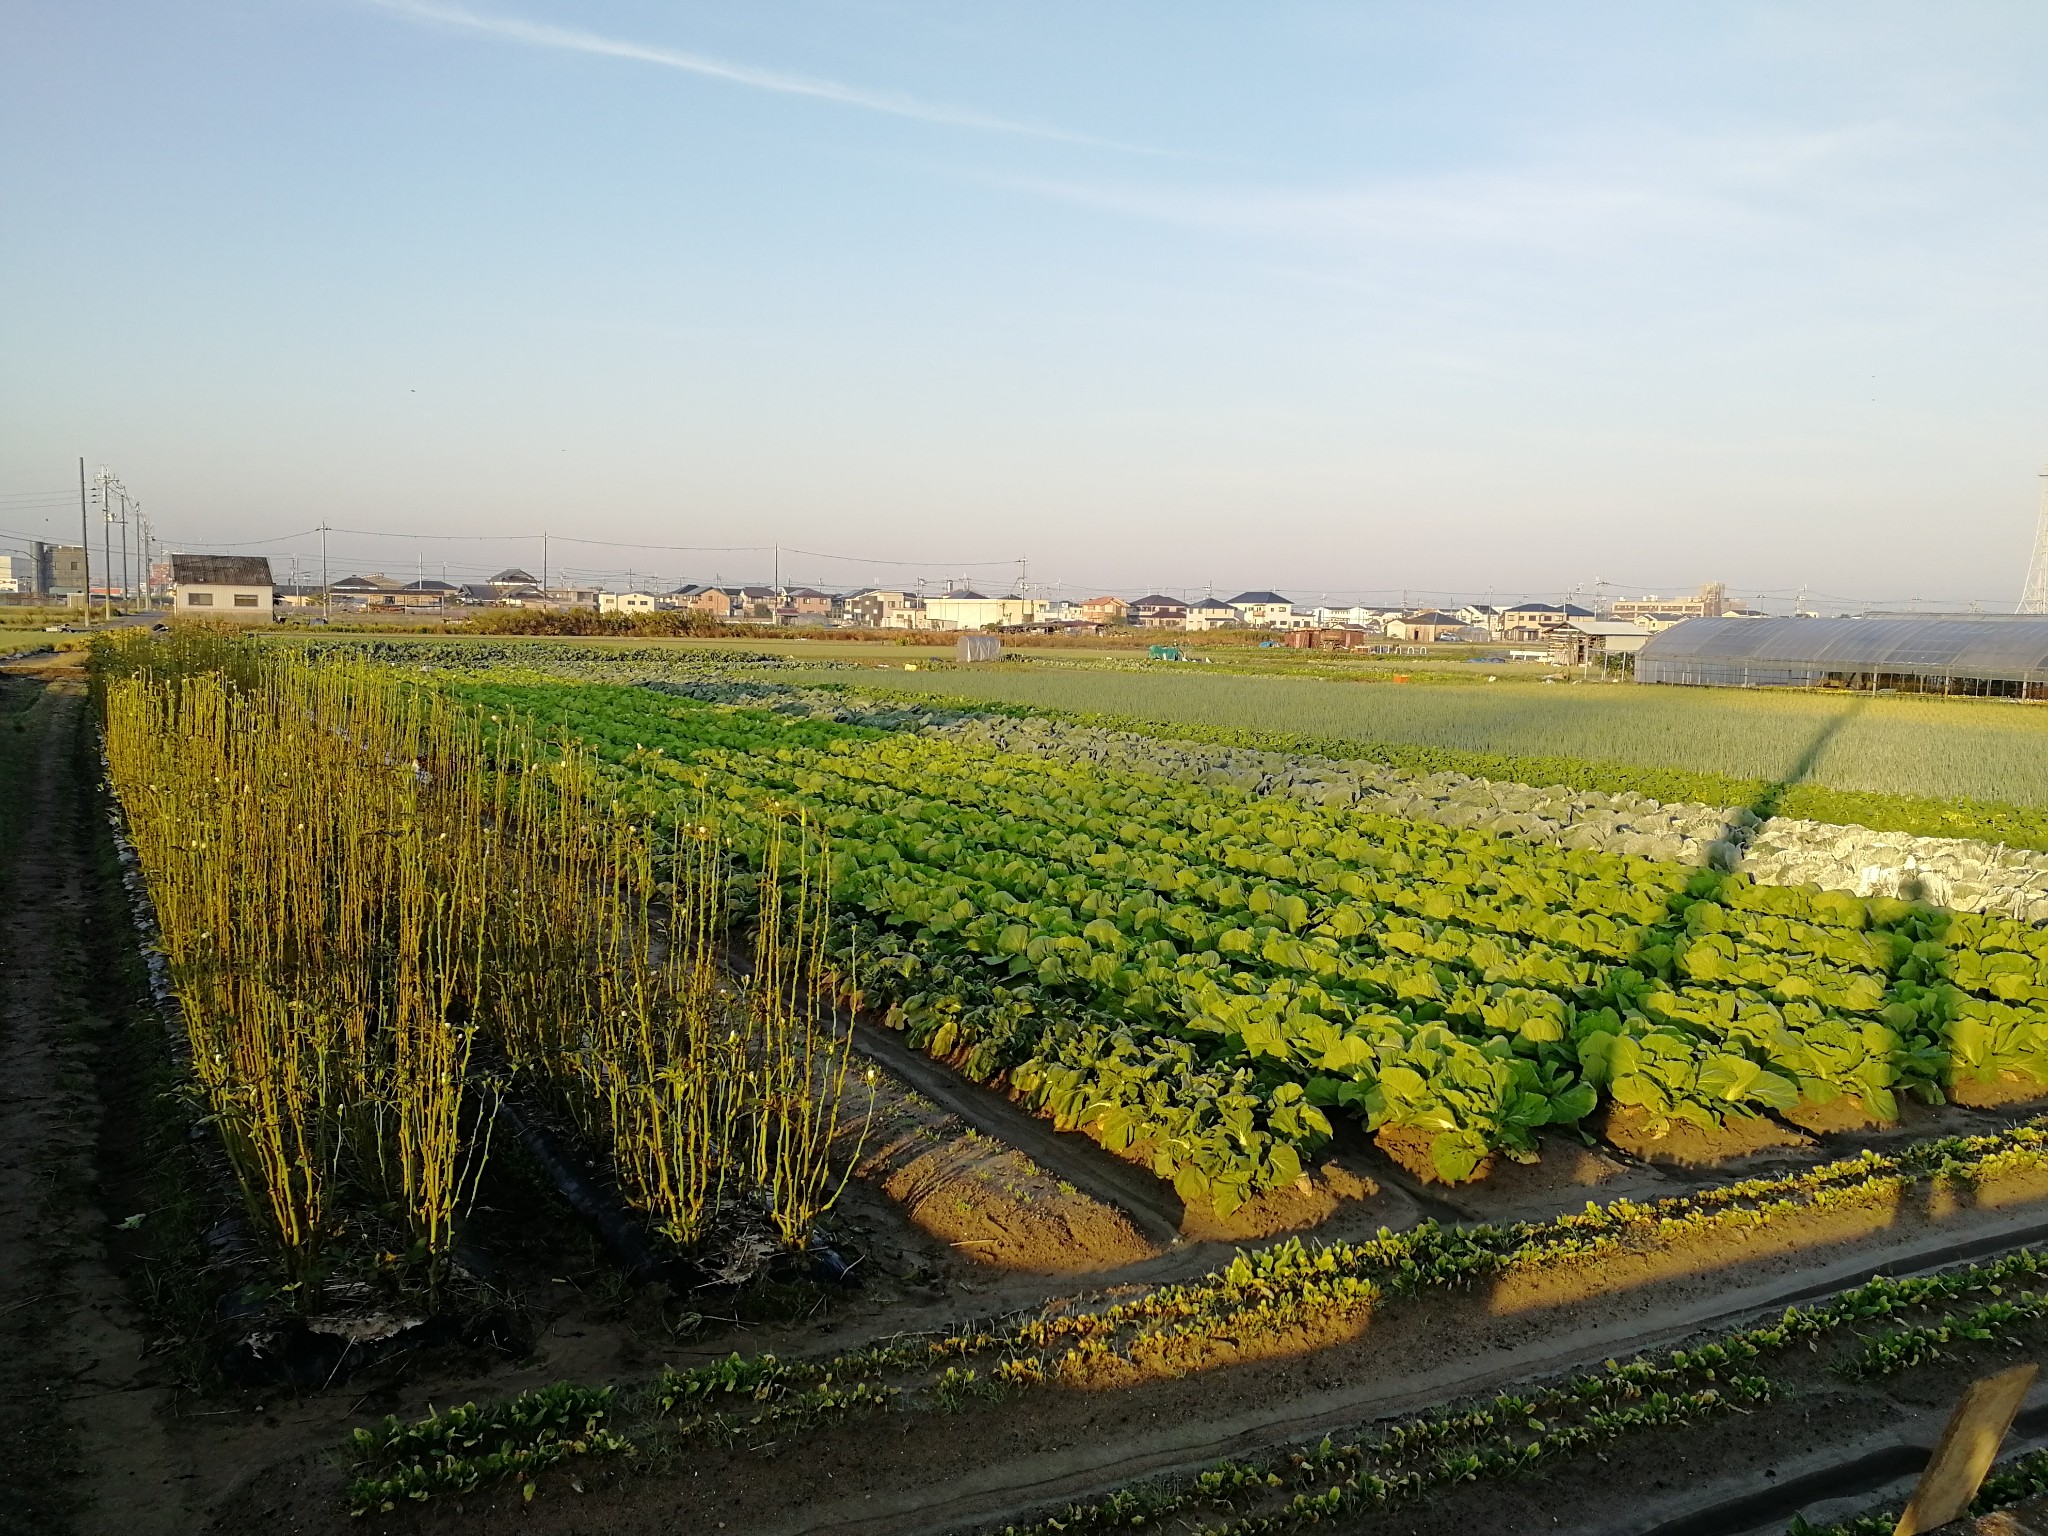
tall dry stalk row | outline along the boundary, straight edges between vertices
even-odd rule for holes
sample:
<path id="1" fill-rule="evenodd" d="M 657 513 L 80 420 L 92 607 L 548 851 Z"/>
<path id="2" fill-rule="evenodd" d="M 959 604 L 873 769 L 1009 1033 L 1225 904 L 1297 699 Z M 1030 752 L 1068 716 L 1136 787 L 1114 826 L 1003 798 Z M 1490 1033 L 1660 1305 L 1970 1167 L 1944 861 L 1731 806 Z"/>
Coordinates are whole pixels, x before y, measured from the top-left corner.
<path id="1" fill-rule="evenodd" d="M 200 1084 L 250 1204 L 274 1238 L 293 1287 L 317 1281 L 325 1246 L 348 1217 L 337 1191 L 358 1189 L 395 1207 L 437 1281 L 483 1167 L 495 1102 L 506 1072 L 537 1078 L 612 1159 L 623 1189 L 678 1245 L 696 1245 L 735 1204 L 757 1207 L 789 1245 L 801 1246 L 839 1191 L 831 1174 L 852 1076 L 847 1037 L 811 1005 L 823 989 L 824 865 L 801 826 L 770 840 L 795 851 L 761 882 L 762 958 L 752 976 L 730 985 L 720 975 L 731 851 L 716 825 L 689 825 L 658 850 L 644 825 L 621 813 L 587 753 L 540 740 L 519 722 L 485 718 L 380 669 L 257 656 L 228 642 L 134 638 L 102 645 L 97 656 L 109 767 L 155 905 Z"/>

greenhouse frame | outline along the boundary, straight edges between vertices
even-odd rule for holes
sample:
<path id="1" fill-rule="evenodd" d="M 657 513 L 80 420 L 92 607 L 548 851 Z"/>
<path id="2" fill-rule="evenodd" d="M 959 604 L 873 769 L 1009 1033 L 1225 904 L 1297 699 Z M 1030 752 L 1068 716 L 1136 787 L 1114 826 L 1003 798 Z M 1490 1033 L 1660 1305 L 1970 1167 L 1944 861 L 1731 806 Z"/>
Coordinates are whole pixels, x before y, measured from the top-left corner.
<path id="1" fill-rule="evenodd" d="M 1635 674 L 1639 682 L 1698 686 L 1814 688 L 2048 700 L 2048 617 L 2034 614 L 1942 617 L 1806 618 L 1691 618 L 1652 637 L 1637 655 Z"/>

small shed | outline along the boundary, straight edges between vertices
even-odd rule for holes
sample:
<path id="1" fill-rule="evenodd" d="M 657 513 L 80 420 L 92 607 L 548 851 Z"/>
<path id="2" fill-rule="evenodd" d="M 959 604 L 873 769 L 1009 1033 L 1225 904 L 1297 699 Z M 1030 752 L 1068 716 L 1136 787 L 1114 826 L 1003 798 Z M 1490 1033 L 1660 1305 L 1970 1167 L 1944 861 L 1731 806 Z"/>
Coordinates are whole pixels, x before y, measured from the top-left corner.
<path id="1" fill-rule="evenodd" d="M 989 662 L 999 660 L 1002 653 L 1002 643 L 1000 638 L 994 635 L 976 634 L 962 634 L 956 644 L 957 659 L 963 663 Z"/>
<path id="2" fill-rule="evenodd" d="M 270 623 L 275 617 L 275 589 L 268 557 L 194 554 L 172 554 L 173 616 L 184 618 Z"/>

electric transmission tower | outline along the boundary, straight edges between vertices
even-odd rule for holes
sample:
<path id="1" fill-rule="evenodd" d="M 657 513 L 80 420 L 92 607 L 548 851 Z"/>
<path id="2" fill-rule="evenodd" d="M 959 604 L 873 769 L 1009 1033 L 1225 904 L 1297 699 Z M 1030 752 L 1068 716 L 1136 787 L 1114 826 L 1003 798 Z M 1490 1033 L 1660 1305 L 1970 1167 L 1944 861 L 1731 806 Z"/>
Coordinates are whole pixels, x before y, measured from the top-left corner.
<path id="1" fill-rule="evenodd" d="M 2048 467 L 2042 473 L 2043 486 L 2040 519 L 2028 575 L 2018 611 L 2027 614 L 2048 614 Z"/>

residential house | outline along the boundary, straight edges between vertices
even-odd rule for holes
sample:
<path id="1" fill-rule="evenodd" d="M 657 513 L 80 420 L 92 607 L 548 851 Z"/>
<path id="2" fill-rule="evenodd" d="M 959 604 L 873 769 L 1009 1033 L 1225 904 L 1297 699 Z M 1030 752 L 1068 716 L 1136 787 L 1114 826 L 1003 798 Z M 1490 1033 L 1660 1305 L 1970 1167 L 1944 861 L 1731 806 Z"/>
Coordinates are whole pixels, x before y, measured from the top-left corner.
<path id="1" fill-rule="evenodd" d="M 734 622 L 773 623 L 776 616 L 775 611 L 781 600 L 781 594 L 776 588 L 756 585 L 744 585 L 729 589 L 732 599 L 729 617 Z"/>
<path id="2" fill-rule="evenodd" d="M 654 612 L 662 605 L 655 594 L 637 591 L 616 594 L 607 591 L 599 594 L 598 605 L 600 613 L 641 614 Z"/>
<path id="3" fill-rule="evenodd" d="M 1570 604 L 1556 605 L 1537 602 L 1526 602 L 1502 610 L 1500 638 L 1511 640 L 1546 640 L 1552 632 L 1575 620 L 1596 618 L 1590 610 Z"/>
<path id="4" fill-rule="evenodd" d="M 402 585 L 392 578 L 381 574 L 371 575 L 352 574 L 329 584 L 328 590 L 333 599 L 373 606 L 396 606 L 396 595 Z"/>
<path id="5" fill-rule="evenodd" d="M 1103 595 L 1079 603 L 1077 617 L 1083 621 L 1106 625 L 1122 625 L 1130 621 L 1131 605 L 1124 600 L 1112 595 Z"/>
<path id="6" fill-rule="evenodd" d="M 845 601 L 843 613 L 844 621 L 848 627 L 867 629 L 914 629 L 921 626 L 925 605 L 921 595 L 902 589 L 868 589 L 849 595 Z"/>
<path id="7" fill-rule="evenodd" d="M 669 606 L 700 612 L 722 621 L 731 617 L 738 589 L 734 587 L 708 586 L 693 583 L 678 588 L 668 595 Z"/>
<path id="8" fill-rule="evenodd" d="M 1482 604 L 1470 604 L 1451 611 L 1467 626 L 1477 629 L 1483 629 L 1489 636 L 1498 635 L 1502 627 L 1502 614 L 1495 606 Z"/>
<path id="9" fill-rule="evenodd" d="M 838 601 L 833 595 L 805 587 L 786 589 L 778 606 L 780 616 L 784 622 L 823 623 L 831 618 Z"/>
<path id="10" fill-rule="evenodd" d="M 274 586 L 268 558 L 260 556 L 176 554 L 172 555 L 173 611 L 177 617 L 270 623 L 274 618 Z"/>
<path id="11" fill-rule="evenodd" d="M 549 588 L 545 592 L 525 595 L 516 599 L 521 605 L 556 609 L 571 608 L 598 609 L 602 589 L 571 586 Z"/>
<path id="12" fill-rule="evenodd" d="M 1320 606 L 1314 610 L 1318 629 L 1353 629 L 1377 633 L 1381 632 L 1384 621 L 1391 612 L 1373 606 L 1360 604 L 1340 607 Z"/>
<path id="13" fill-rule="evenodd" d="M 1274 592 L 1260 590 L 1243 592 L 1228 600 L 1228 605 L 1236 611 L 1245 626 L 1255 628 L 1279 627 L 1292 611 L 1292 601 Z"/>
<path id="14" fill-rule="evenodd" d="M 1431 644 L 1446 640 L 1464 639 L 1469 631 L 1459 616 L 1434 610 L 1424 610 L 1388 619 L 1383 628 L 1387 638 L 1410 643 Z"/>
<path id="15" fill-rule="evenodd" d="M 1698 615 L 1686 613 L 1655 612 L 1632 612 L 1627 621 L 1640 625 L 1651 634 L 1660 633 Z"/>
<path id="16" fill-rule="evenodd" d="M 1212 597 L 1187 605 L 1184 614 L 1184 628 L 1192 632 L 1241 627 L 1246 623 L 1242 612 L 1233 604 Z"/>
<path id="17" fill-rule="evenodd" d="M 1183 601 L 1159 594 L 1151 594 L 1137 599 L 1127 606 L 1129 620 L 1145 628 L 1180 630 L 1186 627 L 1188 605 Z"/>
<path id="18" fill-rule="evenodd" d="M 400 606 L 415 607 L 444 606 L 457 600 L 461 594 L 460 586 L 439 579 L 427 578 L 405 584 L 395 597 Z"/>
<path id="19" fill-rule="evenodd" d="M 540 580 L 521 568 L 509 568 L 493 576 L 485 584 L 498 590 L 502 593 L 521 592 L 529 590 L 538 591 L 541 586 Z"/>

